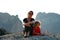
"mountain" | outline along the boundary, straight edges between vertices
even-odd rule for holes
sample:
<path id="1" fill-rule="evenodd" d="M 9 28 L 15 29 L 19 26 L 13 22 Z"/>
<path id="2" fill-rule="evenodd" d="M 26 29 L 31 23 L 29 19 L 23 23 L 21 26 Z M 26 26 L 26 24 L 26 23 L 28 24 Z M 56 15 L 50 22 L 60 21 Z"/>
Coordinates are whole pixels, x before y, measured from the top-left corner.
<path id="1" fill-rule="evenodd" d="M 44 32 L 47 30 L 47 32 L 46 32 L 48 35 L 45 35 L 45 36 L 31 36 L 27 38 L 24 38 L 24 36 L 21 34 L 20 33 L 17 33 L 17 32 L 20 32 L 23 31 L 22 23 L 21 20 L 19 20 L 18 15 L 15 16 L 14 15 L 10 15 L 8 13 L 2 13 L 0 12 L 0 30 L 2 28 L 5 29 L 8 32 L 13 34 L 7 34 L 7 35 L 0 36 L 0 40 L 60 40 L 60 36 L 58 36 L 58 35 L 60 35 L 60 34 L 57 35 L 57 37 L 55 35 L 49 35 L 49 33 L 53 33 L 53 34 L 58 33 L 60 32 L 59 30 L 60 30 L 60 27 L 59 26 L 60 26 L 60 15 L 56 14 L 56 13 L 48 13 L 47 15 L 46 13 L 42 13 L 40 12 L 37 14 L 37 16 L 36 16 L 36 20 L 38 20 L 41 21 L 41 31 Z M 14 33 L 14 32 L 16 32 Z M 16 33 L 16 34 L 15 34 Z"/>
<path id="2" fill-rule="evenodd" d="M 18 15 L 14 16 L 15 15 L 11 15 L 7 13 L 4 13 L 0 12 L 0 28 L 2 28 L 6 30 L 6 31 L 10 33 L 17 32 L 21 32 L 23 29 L 21 20 L 18 18 Z"/>
<path id="3" fill-rule="evenodd" d="M 41 31 L 44 32 L 47 30 L 49 32 L 53 34 L 55 34 L 60 33 L 60 15 L 56 13 L 51 13 L 39 12 L 36 17 L 36 20 L 39 20 L 41 23 Z"/>

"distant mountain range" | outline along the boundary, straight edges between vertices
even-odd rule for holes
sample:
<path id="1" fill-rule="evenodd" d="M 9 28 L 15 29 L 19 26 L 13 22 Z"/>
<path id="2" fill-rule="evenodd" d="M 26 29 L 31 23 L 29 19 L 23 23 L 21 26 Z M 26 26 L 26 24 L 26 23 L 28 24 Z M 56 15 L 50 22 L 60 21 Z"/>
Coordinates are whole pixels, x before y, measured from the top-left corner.
<path id="1" fill-rule="evenodd" d="M 37 16 L 36 16 L 36 20 L 38 20 L 41 21 L 41 32 L 44 32 L 45 33 L 46 32 L 47 35 L 44 36 L 33 36 L 28 38 L 23 38 L 20 33 L 18 34 L 17 32 L 22 32 L 23 31 L 23 26 L 21 20 L 18 18 L 18 15 L 15 16 L 14 15 L 11 15 L 7 13 L 2 13 L 2 12 L 0 12 L 0 30 L 2 28 L 5 29 L 8 33 L 14 33 L 9 35 L 10 34 L 4 35 L 4 36 L 0 36 L 0 40 L 20 40 L 21 39 L 21 40 L 60 40 L 60 15 L 57 14 L 55 13 L 45 13 L 45 12 L 40 12 L 37 14 Z M 17 34 L 15 34 L 16 32 Z M 52 34 L 50 34 L 51 32 Z M 54 34 L 56 34 L 55 36 Z M 47 31 L 47 32 L 46 31 Z"/>
<path id="2" fill-rule="evenodd" d="M 39 12 L 36 17 L 36 21 L 37 20 L 41 21 L 41 31 L 44 32 L 47 30 L 49 32 L 53 34 L 55 34 L 60 33 L 60 15 L 56 13 L 51 13 Z"/>
<path id="3" fill-rule="evenodd" d="M 0 12 L 0 28 L 2 28 L 6 30 L 7 32 L 11 33 L 15 32 L 19 32 L 20 30 L 20 33 L 23 29 L 21 20 L 18 18 L 18 15 L 14 16 L 15 15 L 9 15 L 8 13 L 4 13 Z"/>
<path id="4" fill-rule="evenodd" d="M 36 21 L 37 20 L 41 21 L 41 30 L 42 32 L 46 32 L 46 30 L 51 33 L 55 34 L 60 33 L 60 15 L 55 13 L 51 13 L 39 12 L 36 17 Z M 11 15 L 7 13 L 4 13 L 0 12 L 0 28 L 4 28 L 4 29 L 8 31 L 6 32 L 16 32 L 23 31 L 23 26 L 21 21 L 18 17 L 18 15 L 14 16 L 15 15 Z"/>

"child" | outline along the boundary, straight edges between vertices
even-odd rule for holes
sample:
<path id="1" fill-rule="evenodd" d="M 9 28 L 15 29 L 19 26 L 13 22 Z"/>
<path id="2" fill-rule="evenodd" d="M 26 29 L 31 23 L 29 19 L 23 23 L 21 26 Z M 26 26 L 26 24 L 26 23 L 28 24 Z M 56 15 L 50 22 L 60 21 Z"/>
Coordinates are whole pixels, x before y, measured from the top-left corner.
<path id="1" fill-rule="evenodd" d="M 36 21 L 34 25 L 32 34 L 33 36 L 37 36 L 41 35 L 40 26 L 40 22 Z"/>

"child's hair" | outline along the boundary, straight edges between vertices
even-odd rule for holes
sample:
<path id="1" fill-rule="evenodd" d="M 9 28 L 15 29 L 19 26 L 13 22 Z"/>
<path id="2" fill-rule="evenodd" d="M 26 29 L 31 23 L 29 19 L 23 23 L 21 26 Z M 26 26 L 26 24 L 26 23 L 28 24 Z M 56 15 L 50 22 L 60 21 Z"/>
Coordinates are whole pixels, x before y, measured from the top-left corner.
<path id="1" fill-rule="evenodd" d="M 40 22 L 39 21 L 35 21 L 34 26 L 37 26 L 38 22 L 40 26 Z"/>

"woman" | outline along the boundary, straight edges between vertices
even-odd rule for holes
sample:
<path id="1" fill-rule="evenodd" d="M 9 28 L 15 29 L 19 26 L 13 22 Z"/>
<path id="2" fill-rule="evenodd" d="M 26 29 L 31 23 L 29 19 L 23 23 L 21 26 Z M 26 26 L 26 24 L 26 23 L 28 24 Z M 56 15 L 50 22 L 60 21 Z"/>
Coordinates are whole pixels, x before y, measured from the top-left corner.
<path id="1" fill-rule="evenodd" d="M 34 18 L 32 18 L 33 14 L 33 11 L 29 11 L 28 13 L 28 17 L 23 19 L 24 24 L 25 28 L 24 29 L 24 36 L 27 37 L 27 36 L 31 36 L 32 34 L 33 22 L 31 21 L 34 21 Z"/>

